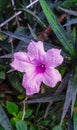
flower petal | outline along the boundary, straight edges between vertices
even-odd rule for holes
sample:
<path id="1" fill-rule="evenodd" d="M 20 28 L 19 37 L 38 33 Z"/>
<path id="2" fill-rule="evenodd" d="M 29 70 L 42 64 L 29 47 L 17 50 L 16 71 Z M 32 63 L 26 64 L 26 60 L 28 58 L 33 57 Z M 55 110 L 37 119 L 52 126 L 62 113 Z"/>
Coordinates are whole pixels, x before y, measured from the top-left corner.
<path id="1" fill-rule="evenodd" d="M 31 75 L 31 77 L 29 76 L 26 75 L 28 74 L 24 74 L 23 80 L 22 84 L 23 86 L 26 90 L 26 95 L 32 95 L 39 92 L 41 83 L 42 82 L 41 79 L 41 75 L 34 75 L 36 76 Z"/>
<path id="2" fill-rule="evenodd" d="M 37 42 L 31 41 L 28 47 L 28 54 L 30 57 L 30 58 L 34 59 L 32 58 L 39 60 L 37 59 L 43 58 L 41 57 L 47 53 L 44 51 L 43 41 L 42 43 L 41 41 Z"/>
<path id="3" fill-rule="evenodd" d="M 45 71 L 47 72 L 45 72 L 43 78 L 43 82 L 48 86 L 53 87 L 56 87 L 54 86 L 58 83 L 57 82 L 61 81 L 61 75 L 58 70 L 57 70 L 53 68 L 50 69 Z"/>
<path id="4" fill-rule="evenodd" d="M 18 52 L 14 54 L 14 59 L 12 63 L 10 65 L 14 68 L 16 69 L 14 70 L 17 70 L 21 72 L 26 72 L 30 74 L 30 73 L 34 72 L 35 68 L 33 67 L 36 67 L 32 64 L 31 63 L 28 58 L 27 53 L 23 52 Z"/>
<path id="5" fill-rule="evenodd" d="M 49 65 L 50 66 L 51 64 L 52 67 L 56 67 L 60 65 L 61 63 L 62 65 L 63 59 L 63 58 L 60 53 L 61 53 L 61 50 L 57 49 L 51 49 L 47 51 L 46 60 L 46 61 Z"/>

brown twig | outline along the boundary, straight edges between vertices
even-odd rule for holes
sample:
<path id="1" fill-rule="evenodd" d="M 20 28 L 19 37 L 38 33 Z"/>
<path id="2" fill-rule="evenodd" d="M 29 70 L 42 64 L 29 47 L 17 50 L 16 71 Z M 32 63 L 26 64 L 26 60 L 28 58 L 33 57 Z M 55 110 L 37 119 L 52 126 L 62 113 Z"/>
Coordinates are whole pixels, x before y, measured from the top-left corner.
<path id="1" fill-rule="evenodd" d="M 47 36 L 51 33 L 52 30 L 50 26 L 49 26 L 42 32 L 41 33 L 39 36 L 39 40 L 42 41 L 46 40 L 44 39 L 48 37 Z M 65 19 L 67 15 L 66 14 L 62 14 L 58 19 L 59 22 L 62 23 L 64 19 Z"/>

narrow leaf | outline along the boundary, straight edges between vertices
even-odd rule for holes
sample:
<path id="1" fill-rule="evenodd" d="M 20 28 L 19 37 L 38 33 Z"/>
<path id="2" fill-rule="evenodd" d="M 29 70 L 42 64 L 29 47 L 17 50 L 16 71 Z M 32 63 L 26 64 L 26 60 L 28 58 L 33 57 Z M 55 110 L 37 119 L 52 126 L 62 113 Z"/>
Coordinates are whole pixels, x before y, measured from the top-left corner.
<path id="1" fill-rule="evenodd" d="M 28 24 L 29 29 L 32 36 L 35 40 L 38 40 L 38 38 L 31 26 Z"/>
<path id="2" fill-rule="evenodd" d="M 67 73 L 60 85 L 59 85 L 57 90 L 56 91 L 54 95 L 55 95 L 55 96 L 60 94 L 67 85 L 68 83 L 69 77 L 69 73 Z"/>
<path id="3" fill-rule="evenodd" d="M 11 58 L 13 58 L 13 54 L 11 53 L 12 54 L 8 54 L 1 56 L 0 57 L 0 58 L 4 59 L 2 58 L 8 58 L 6 59 Z"/>
<path id="4" fill-rule="evenodd" d="M 46 28 L 46 26 L 35 13 L 25 8 L 21 9 L 23 11 L 25 11 L 25 12 L 30 14 L 31 16 L 32 14 L 32 17 L 36 18 L 37 22 L 44 28 Z"/>
<path id="5" fill-rule="evenodd" d="M 74 47 L 71 40 L 68 38 L 64 29 L 58 21 L 55 16 L 53 12 L 52 13 L 52 9 L 51 11 L 48 6 L 45 1 L 46 0 L 39 0 L 44 13 L 52 29 L 56 35 L 58 39 L 59 39 L 61 43 L 67 51 L 70 51 L 68 52 L 72 55 L 75 55 L 75 52 Z"/>
<path id="6" fill-rule="evenodd" d="M 4 110 L 0 104 L 0 124 L 4 129 L 5 130 L 12 130 L 12 127 L 6 114 Z"/>
<path id="7" fill-rule="evenodd" d="M 74 109 L 74 104 L 75 104 L 76 96 L 77 95 L 77 73 L 74 75 L 74 78 L 73 75 L 71 75 L 68 83 L 68 88 L 67 88 L 66 98 L 65 98 L 65 103 L 64 103 L 63 114 L 62 113 L 61 124 L 68 110 L 69 107 L 70 105 L 71 104 L 71 117 Z M 71 104 L 72 103 L 72 104 Z"/>
<path id="8" fill-rule="evenodd" d="M 73 19 L 70 20 L 70 21 L 63 25 L 64 27 L 69 25 L 76 24 L 77 24 L 77 18 Z"/>
<path id="9" fill-rule="evenodd" d="M 69 14 L 72 15 L 77 16 L 77 11 L 67 9 L 60 7 L 59 8 L 60 10 L 64 11 L 64 12 Z"/>
<path id="10" fill-rule="evenodd" d="M 64 100 L 64 95 L 58 95 L 60 96 L 56 96 L 50 97 L 51 96 L 47 97 L 39 98 L 31 99 L 26 101 L 27 104 L 37 103 L 41 103 L 52 102 L 60 101 Z"/>
<path id="11" fill-rule="evenodd" d="M 76 28 L 75 26 L 72 30 L 71 35 L 74 45 L 75 45 L 76 41 Z"/>
<path id="12" fill-rule="evenodd" d="M 8 36 L 9 36 L 16 39 L 20 40 L 24 42 L 26 41 L 28 42 L 32 39 L 27 36 L 23 36 L 20 34 L 14 34 L 10 32 L 2 31 L 0 29 L 0 33 L 1 32 L 7 35 Z"/>
<path id="13" fill-rule="evenodd" d="M 72 79 L 70 79 L 68 83 L 68 86 L 66 96 L 64 105 L 63 112 L 61 120 L 61 124 L 66 114 L 72 99 L 71 94 L 72 96 Z"/>

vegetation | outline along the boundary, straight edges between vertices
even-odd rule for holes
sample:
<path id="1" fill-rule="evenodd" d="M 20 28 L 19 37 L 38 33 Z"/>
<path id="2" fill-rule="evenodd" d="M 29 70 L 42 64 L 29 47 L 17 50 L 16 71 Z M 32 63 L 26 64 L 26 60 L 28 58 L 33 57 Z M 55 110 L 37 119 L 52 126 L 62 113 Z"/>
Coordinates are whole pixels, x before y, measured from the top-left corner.
<path id="1" fill-rule="evenodd" d="M 77 34 L 76 30 L 77 26 L 77 0 L 38 0 L 0 0 L 0 130 L 59 130 L 77 130 L 77 102 L 76 98 L 77 92 L 77 47 L 76 43 L 77 39 Z M 43 41 L 44 45 L 46 51 L 53 48 L 61 49 L 61 54 L 64 60 L 62 64 L 56 68 L 61 73 L 62 77 L 62 81 L 58 83 L 54 88 L 49 87 L 42 83 L 40 92 L 36 94 L 29 96 L 26 95 L 26 90 L 23 88 L 22 83 L 23 73 L 20 72 L 11 67 L 10 63 L 12 62 L 14 57 L 14 53 L 22 51 L 27 53 L 27 48 L 31 40 L 38 42 L 39 41 Z"/>

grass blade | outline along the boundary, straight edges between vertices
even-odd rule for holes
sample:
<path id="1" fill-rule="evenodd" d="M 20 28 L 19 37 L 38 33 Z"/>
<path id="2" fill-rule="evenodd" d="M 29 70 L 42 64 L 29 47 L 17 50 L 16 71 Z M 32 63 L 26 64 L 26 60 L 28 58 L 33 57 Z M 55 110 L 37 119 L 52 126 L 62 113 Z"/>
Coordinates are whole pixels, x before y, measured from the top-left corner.
<path id="1" fill-rule="evenodd" d="M 72 43 L 71 39 L 69 39 L 64 29 L 61 25 L 57 20 L 53 12 L 52 13 L 52 9 L 51 11 L 48 6 L 45 1 L 46 0 L 39 0 L 44 13 L 52 29 L 61 43 L 66 50 L 72 55 L 75 55 L 75 52 L 74 47 Z"/>
<path id="2" fill-rule="evenodd" d="M 12 127 L 6 114 L 4 110 L 0 104 L 0 124 L 4 129 L 5 130 L 12 130 Z"/>
<path id="3" fill-rule="evenodd" d="M 63 112 L 61 120 L 61 124 L 67 112 L 70 105 L 71 103 L 71 116 L 72 116 L 74 108 L 75 100 L 76 100 L 77 90 L 77 73 L 73 76 L 74 75 L 70 75 L 70 79 L 69 79 L 67 91 L 65 101 Z"/>

